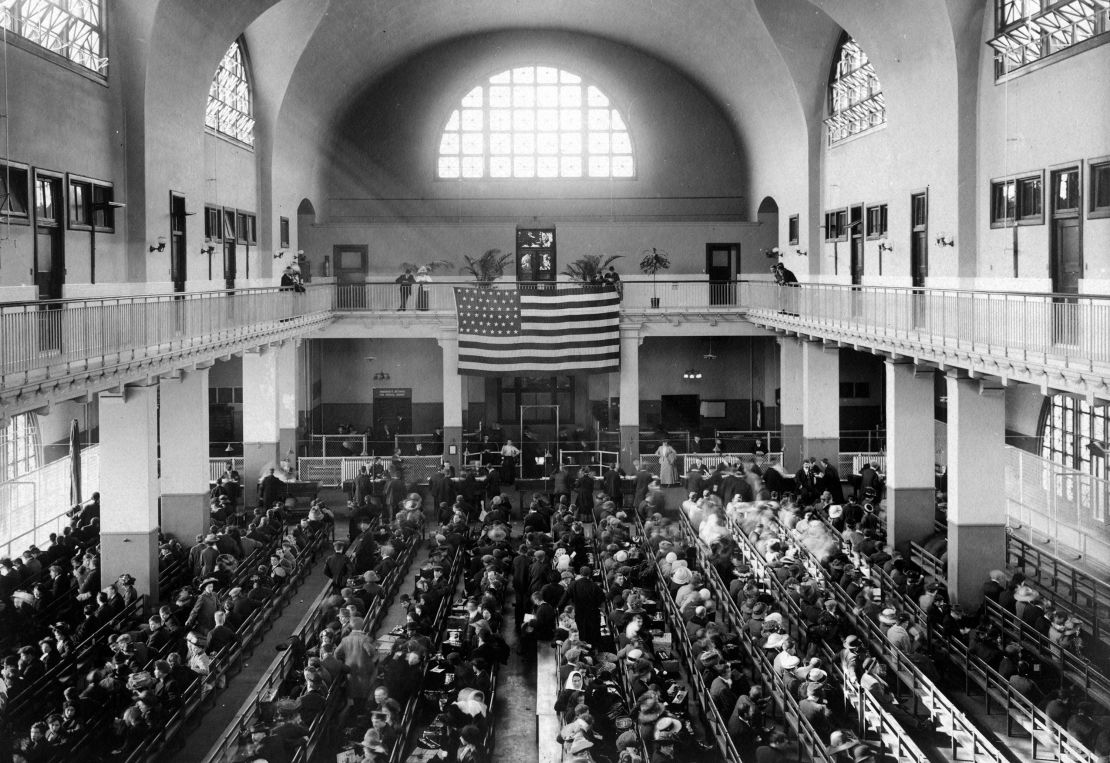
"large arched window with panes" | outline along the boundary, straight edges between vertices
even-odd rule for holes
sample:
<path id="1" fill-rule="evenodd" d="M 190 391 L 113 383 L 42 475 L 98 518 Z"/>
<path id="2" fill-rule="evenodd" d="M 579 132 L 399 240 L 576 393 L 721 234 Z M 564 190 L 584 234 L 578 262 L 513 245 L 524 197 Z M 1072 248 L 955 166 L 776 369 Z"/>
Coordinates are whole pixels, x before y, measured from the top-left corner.
<path id="1" fill-rule="evenodd" d="M 439 144 L 436 163 L 436 177 L 442 179 L 514 178 L 633 178 L 636 171 L 628 122 L 603 91 L 576 74 L 548 66 L 521 66 L 492 75 L 488 80 L 471 88 L 448 116 Z"/>
<path id="2" fill-rule="evenodd" d="M 885 98 L 874 67 L 860 45 L 848 35 L 844 35 L 837 49 L 830 74 L 828 97 L 828 116 L 825 121 L 829 146 L 854 136 L 880 127 L 886 124 Z"/>
<path id="3" fill-rule="evenodd" d="M 224 55 L 218 67 L 210 87 L 205 120 L 206 127 L 220 134 L 251 146 L 254 142 L 254 125 L 252 95 L 244 42 L 240 39 L 233 42 Z"/>
<path id="4" fill-rule="evenodd" d="M 1086 399 L 1058 393 L 1047 400 L 1043 410 L 1040 430 L 1042 457 L 1062 465 L 1102 479 L 1110 478 L 1108 463 L 1110 447 L 1110 405 L 1103 403 L 1093 404 Z"/>

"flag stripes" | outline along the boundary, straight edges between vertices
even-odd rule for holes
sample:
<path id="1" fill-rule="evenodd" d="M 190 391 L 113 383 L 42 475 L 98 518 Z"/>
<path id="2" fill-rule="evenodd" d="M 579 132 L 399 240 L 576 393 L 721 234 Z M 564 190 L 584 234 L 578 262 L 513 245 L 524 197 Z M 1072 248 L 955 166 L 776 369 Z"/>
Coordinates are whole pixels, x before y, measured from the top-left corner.
<path id="1" fill-rule="evenodd" d="M 459 373 L 477 375 L 507 375 L 585 371 L 603 373 L 619 370 L 619 298 L 611 287 L 555 287 L 549 289 L 532 291 L 455 288 L 455 295 L 459 337 Z"/>

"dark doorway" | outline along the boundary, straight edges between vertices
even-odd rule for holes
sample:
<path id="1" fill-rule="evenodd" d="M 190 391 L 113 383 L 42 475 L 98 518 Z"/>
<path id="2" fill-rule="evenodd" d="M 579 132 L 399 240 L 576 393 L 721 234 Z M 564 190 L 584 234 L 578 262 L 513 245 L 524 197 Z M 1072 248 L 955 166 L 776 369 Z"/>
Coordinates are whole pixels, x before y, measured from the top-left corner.
<path id="1" fill-rule="evenodd" d="M 1052 195 L 1051 266 L 1052 290 L 1057 295 L 1077 295 L 1083 268 L 1080 207 L 1082 202 L 1078 167 L 1052 171 L 1050 191 Z M 1056 296 L 1053 300 L 1053 326 L 1054 342 L 1062 344 L 1075 344 L 1078 340 L 1077 299 L 1067 296 Z"/>
<path id="2" fill-rule="evenodd" d="M 740 245 L 736 243 L 711 243 L 706 245 L 706 271 L 709 280 L 710 300 L 710 305 L 736 305 L 736 288 L 735 277 L 740 255 Z"/>
<path id="3" fill-rule="evenodd" d="M 697 431 L 700 426 L 700 395 L 662 395 L 661 400 L 661 424 L 667 431 L 682 430 Z"/>
<path id="4" fill-rule="evenodd" d="M 62 218 L 64 207 L 60 177 L 35 173 L 35 275 L 39 300 L 53 300 L 62 299 L 66 273 Z"/>
<path id="5" fill-rule="evenodd" d="M 187 277 L 186 234 L 186 204 L 184 195 L 170 192 L 170 264 L 171 278 L 174 292 L 185 292 Z M 234 283 L 228 283 L 228 288 L 232 287 Z"/>
<path id="6" fill-rule="evenodd" d="M 375 388 L 374 393 L 373 404 L 374 432 L 388 432 L 391 438 L 399 434 L 412 434 L 412 402 L 411 389 L 403 388 Z M 376 455 L 386 455 L 380 453 Z"/>
<path id="7" fill-rule="evenodd" d="M 850 264 L 851 284 L 861 286 L 865 268 L 864 248 L 863 205 L 850 207 L 849 214 L 850 248 Z"/>
<path id="8" fill-rule="evenodd" d="M 516 272 L 518 282 L 552 282 L 556 280 L 557 268 L 555 229 L 522 229 L 517 230 Z"/>
<path id="9" fill-rule="evenodd" d="M 39 300 L 60 300 L 63 296 L 65 276 L 64 234 L 62 220 L 64 207 L 60 177 L 45 175 L 35 174 L 35 277 Z M 39 341 L 41 350 L 60 350 L 62 341 L 60 303 L 45 304 L 39 318 Z"/>
<path id="10" fill-rule="evenodd" d="M 339 300 L 337 306 L 341 309 L 363 309 L 367 307 L 367 295 L 365 285 L 365 277 L 368 271 L 368 247 L 364 245 L 335 245 L 333 249 L 333 261 Z"/>
<path id="11" fill-rule="evenodd" d="M 910 244 L 911 266 L 911 284 L 916 289 L 924 287 L 928 273 L 928 197 L 926 192 L 911 194 L 911 240 Z M 924 326 L 926 313 L 926 294 L 922 291 L 914 291 L 912 314 L 914 326 Z"/>

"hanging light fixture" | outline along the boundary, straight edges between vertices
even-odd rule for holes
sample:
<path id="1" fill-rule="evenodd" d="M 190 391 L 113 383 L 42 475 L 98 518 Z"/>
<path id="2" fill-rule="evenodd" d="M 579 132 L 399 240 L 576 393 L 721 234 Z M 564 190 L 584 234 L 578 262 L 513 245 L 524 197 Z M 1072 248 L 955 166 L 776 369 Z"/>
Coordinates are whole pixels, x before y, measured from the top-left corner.
<path id="1" fill-rule="evenodd" d="M 704 377 L 701 371 L 695 368 L 691 368 L 684 371 L 683 378 L 686 380 L 700 380 Z"/>

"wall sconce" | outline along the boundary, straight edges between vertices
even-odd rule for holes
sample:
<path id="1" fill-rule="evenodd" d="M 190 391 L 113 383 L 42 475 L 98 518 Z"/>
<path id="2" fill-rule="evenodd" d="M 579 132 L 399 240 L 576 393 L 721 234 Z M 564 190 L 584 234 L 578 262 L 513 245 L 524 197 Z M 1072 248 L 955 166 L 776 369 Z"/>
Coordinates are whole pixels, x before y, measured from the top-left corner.
<path id="1" fill-rule="evenodd" d="M 878 248 L 880 252 L 892 252 L 894 248 L 893 244 L 884 238 L 879 241 Z"/>
<path id="2" fill-rule="evenodd" d="M 683 378 L 687 380 L 699 380 L 703 378 L 703 374 L 699 370 L 692 368 L 685 370 Z"/>
<path id="3" fill-rule="evenodd" d="M 776 246 L 764 251 L 765 256 L 768 258 L 777 259 L 781 256 L 781 252 L 778 246 Z"/>
<path id="4" fill-rule="evenodd" d="M 210 244 L 201 248 L 201 255 L 211 255 L 214 253 L 215 249 L 214 245 Z"/>
<path id="5" fill-rule="evenodd" d="M 951 235 L 942 232 L 936 237 L 935 242 L 938 246 L 942 246 L 953 247 L 955 243 L 954 239 Z"/>
<path id="6" fill-rule="evenodd" d="M 808 256 L 808 251 L 806 250 L 799 249 L 794 250 L 798 256 Z"/>
<path id="7" fill-rule="evenodd" d="M 149 246 L 149 252 L 164 252 L 166 247 L 166 238 L 163 236 L 159 236 L 156 244 Z"/>
<path id="8" fill-rule="evenodd" d="M 283 250 L 279 250 L 273 254 L 273 259 L 279 259 L 283 258 L 287 251 Z"/>

